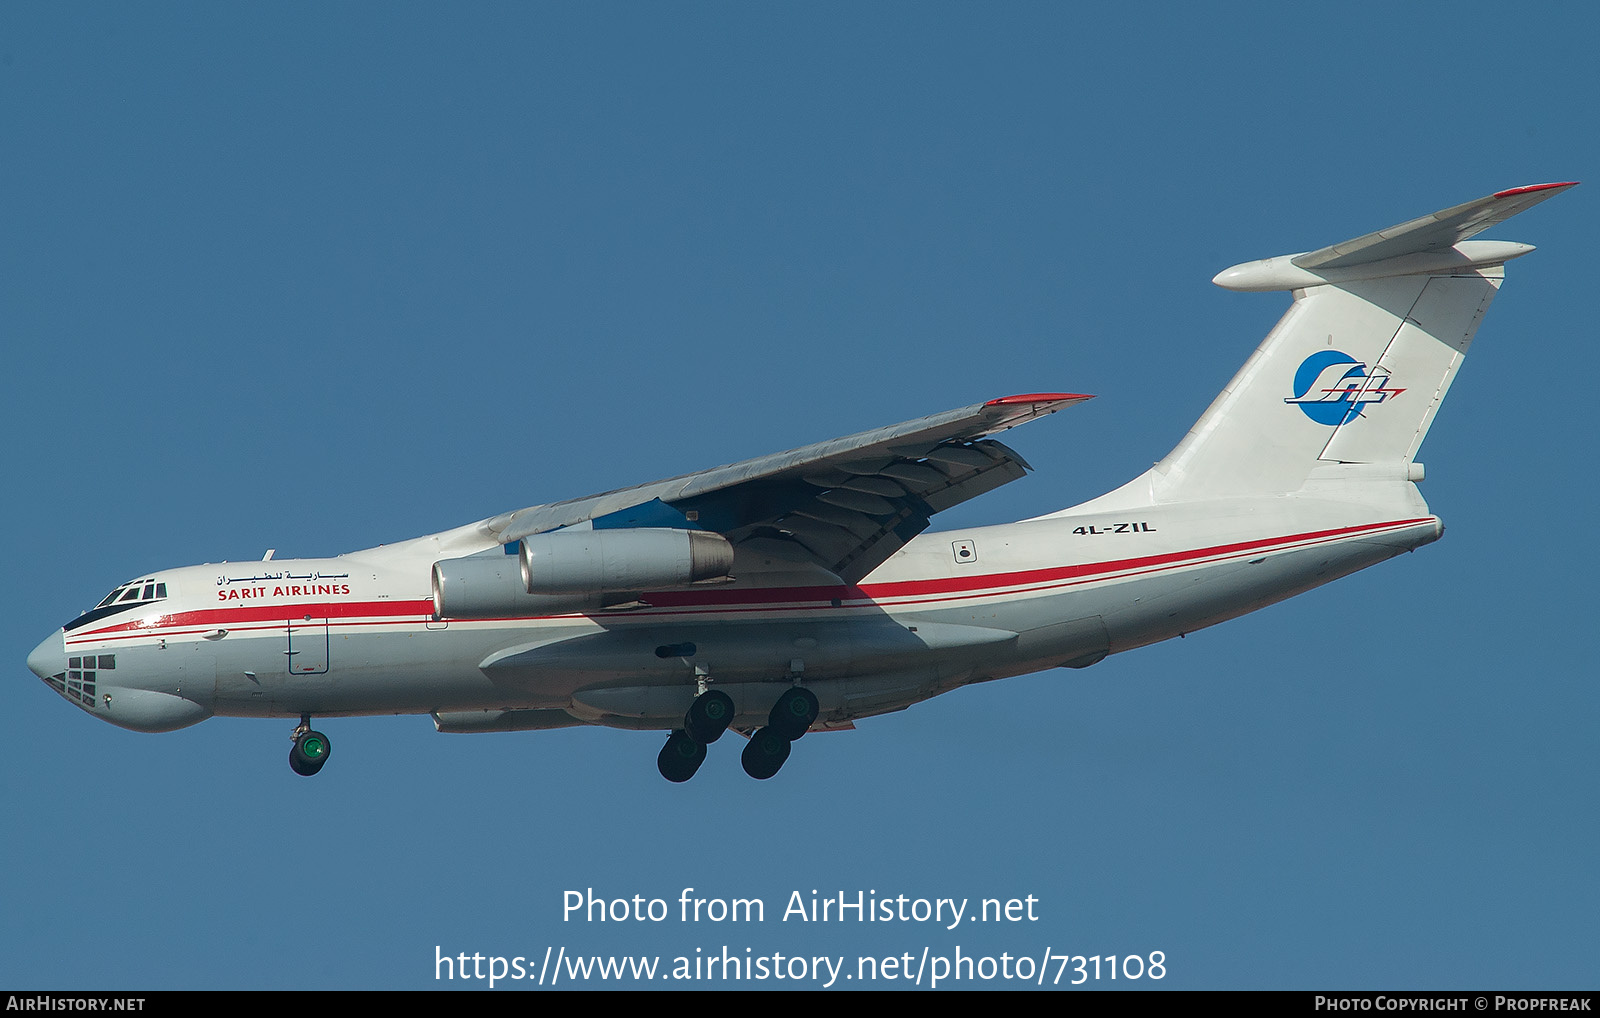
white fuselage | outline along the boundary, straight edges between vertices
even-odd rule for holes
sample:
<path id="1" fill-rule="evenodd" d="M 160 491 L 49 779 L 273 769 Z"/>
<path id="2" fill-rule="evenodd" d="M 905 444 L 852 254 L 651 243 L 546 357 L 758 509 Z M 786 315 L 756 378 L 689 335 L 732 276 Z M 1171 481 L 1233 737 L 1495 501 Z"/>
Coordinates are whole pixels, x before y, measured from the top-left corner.
<path id="1" fill-rule="evenodd" d="M 802 680 L 819 698 L 824 726 L 898 709 L 961 685 L 1064 665 L 1081 666 L 1243 614 L 1434 540 L 1443 529 L 1409 485 L 1385 512 L 1366 502 L 1279 496 L 1083 512 L 1096 504 L 1020 523 L 921 535 L 855 586 L 830 582 L 756 546 L 741 548 L 731 583 L 649 594 L 632 604 L 586 614 L 460 620 L 435 618 L 428 570 L 440 557 L 498 550 L 475 526 L 333 558 L 194 566 L 155 574 L 167 598 L 57 632 L 34 653 L 60 657 L 56 689 L 96 717 L 137 730 L 164 731 L 211 717 L 433 713 L 443 730 L 470 731 L 593 723 L 635 728 L 674 729 L 696 692 L 708 683 L 729 692 L 744 719 L 760 719 L 787 685 Z"/>

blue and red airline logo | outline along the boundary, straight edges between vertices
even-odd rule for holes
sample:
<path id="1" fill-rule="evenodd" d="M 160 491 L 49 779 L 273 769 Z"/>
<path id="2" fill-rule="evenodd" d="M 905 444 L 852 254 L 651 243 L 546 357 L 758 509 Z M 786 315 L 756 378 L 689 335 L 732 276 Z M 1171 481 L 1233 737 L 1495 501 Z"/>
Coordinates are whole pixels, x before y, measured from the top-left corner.
<path id="1" fill-rule="evenodd" d="M 1313 421 L 1328 426 L 1339 426 L 1361 415 L 1363 406 L 1382 403 L 1389 397 L 1399 395 L 1405 389 L 1390 387 L 1390 374 L 1380 366 L 1369 373 L 1367 365 L 1339 350 L 1323 350 L 1308 356 L 1297 369 L 1294 380 L 1294 396 L 1284 399 L 1285 403 L 1296 405 Z"/>

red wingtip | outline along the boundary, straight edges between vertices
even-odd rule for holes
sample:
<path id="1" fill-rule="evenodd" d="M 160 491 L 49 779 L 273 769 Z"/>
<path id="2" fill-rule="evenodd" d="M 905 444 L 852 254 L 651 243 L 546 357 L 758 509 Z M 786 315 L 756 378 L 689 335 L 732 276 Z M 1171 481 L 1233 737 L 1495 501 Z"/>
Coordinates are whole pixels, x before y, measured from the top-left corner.
<path id="1" fill-rule="evenodd" d="M 1525 186 L 1496 192 L 1493 197 L 1498 198 L 1550 189 L 1571 187 L 1578 185 L 1578 180 L 1568 182 L 1555 182 Z"/>
<path id="2" fill-rule="evenodd" d="M 1021 404 L 1080 401 L 1095 397 L 1088 394 L 1062 393 L 1034 393 L 1032 394 L 1013 395 L 990 400 L 983 405 L 988 406 L 999 406 Z"/>

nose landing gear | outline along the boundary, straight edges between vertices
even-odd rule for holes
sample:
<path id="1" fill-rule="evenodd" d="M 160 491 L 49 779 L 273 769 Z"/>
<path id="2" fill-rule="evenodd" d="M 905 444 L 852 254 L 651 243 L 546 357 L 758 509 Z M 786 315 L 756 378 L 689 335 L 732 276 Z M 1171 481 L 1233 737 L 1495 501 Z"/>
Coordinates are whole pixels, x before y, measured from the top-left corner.
<path id="1" fill-rule="evenodd" d="M 289 765 L 295 773 L 304 776 L 311 776 L 317 774 L 325 764 L 331 750 L 331 742 L 324 734 L 310 729 L 310 715 L 302 715 L 300 723 L 294 731 L 292 737 L 294 741 L 289 754 Z"/>

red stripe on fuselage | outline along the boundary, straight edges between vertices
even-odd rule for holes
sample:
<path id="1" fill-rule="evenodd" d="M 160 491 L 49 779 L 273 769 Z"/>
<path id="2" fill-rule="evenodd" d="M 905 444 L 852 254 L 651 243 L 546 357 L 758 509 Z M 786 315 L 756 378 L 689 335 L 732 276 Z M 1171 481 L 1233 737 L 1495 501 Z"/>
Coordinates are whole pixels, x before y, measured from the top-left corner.
<path id="1" fill-rule="evenodd" d="M 974 576 L 888 582 L 863 586 L 827 586 L 726 590 L 653 592 L 648 595 L 652 606 L 729 605 L 777 601 L 879 600 L 1030 585 L 1099 574 L 1119 572 L 1263 549 L 1276 545 L 1350 536 L 1383 529 L 1407 527 L 1434 521 L 1430 518 L 1350 527 L 1119 560 Z"/>
<path id="2" fill-rule="evenodd" d="M 431 616 L 434 608 L 433 600 L 389 600 L 354 602 L 289 603 L 270 605 L 239 605 L 179 612 L 168 615 L 132 621 L 79 634 L 72 637 L 98 637 L 138 630 L 192 626 L 221 627 L 224 622 L 234 626 L 252 622 L 274 622 L 286 624 L 296 620 L 305 621 L 308 615 L 312 621 L 337 618 L 386 617 L 402 614 Z"/>
<path id="3" fill-rule="evenodd" d="M 794 609 L 836 601 L 857 605 L 893 601 L 899 606 L 1023 592 L 1009 588 L 1047 589 L 1090 582 L 1115 574 L 1138 575 L 1293 545 L 1309 545 L 1438 522 L 1431 517 L 1339 528 L 1110 561 L 1000 573 L 866 584 L 651 592 L 645 596 L 651 608 L 626 612 L 627 617 L 677 614 L 696 610 L 732 613 Z M 138 620 L 72 636 L 67 643 L 108 641 L 162 635 L 190 635 L 219 628 L 262 630 L 309 619 L 344 626 L 410 624 L 432 620 L 432 599 L 220 607 L 176 613 L 154 619 Z M 447 621 L 476 623 L 562 617 L 547 615 Z"/>

